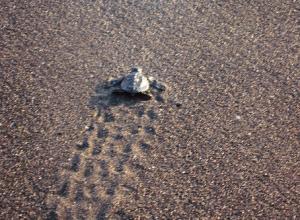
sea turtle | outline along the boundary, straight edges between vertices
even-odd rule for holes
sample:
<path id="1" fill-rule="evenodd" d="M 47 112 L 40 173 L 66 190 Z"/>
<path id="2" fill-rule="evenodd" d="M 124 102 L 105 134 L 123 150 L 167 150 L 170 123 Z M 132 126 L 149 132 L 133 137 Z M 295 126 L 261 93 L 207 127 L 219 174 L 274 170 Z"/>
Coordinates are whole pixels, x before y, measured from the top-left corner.
<path id="1" fill-rule="evenodd" d="M 110 83 L 109 87 L 112 88 L 112 92 L 119 93 L 127 93 L 133 95 L 141 94 L 144 95 L 151 97 L 151 93 L 160 92 L 164 91 L 166 87 L 161 83 L 160 83 L 152 77 L 148 77 L 142 74 L 142 69 L 140 68 L 134 67 L 128 75 L 115 80 L 110 81 Z"/>

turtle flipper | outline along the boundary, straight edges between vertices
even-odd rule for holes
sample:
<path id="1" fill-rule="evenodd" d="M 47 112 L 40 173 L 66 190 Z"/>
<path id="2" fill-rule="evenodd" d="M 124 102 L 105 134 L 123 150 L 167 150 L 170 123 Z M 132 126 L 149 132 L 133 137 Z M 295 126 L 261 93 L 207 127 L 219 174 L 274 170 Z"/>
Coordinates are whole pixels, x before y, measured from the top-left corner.
<path id="1" fill-rule="evenodd" d="M 125 77 L 120 77 L 122 78 L 114 79 L 109 81 L 109 86 L 112 87 L 116 86 L 120 86 L 122 81 L 124 78 Z"/>
<path id="2" fill-rule="evenodd" d="M 151 85 L 152 88 L 156 90 L 161 92 L 166 90 L 166 86 L 165 85 L 161 83 L 156 80 L 152 80 L 150 85 Z"/>

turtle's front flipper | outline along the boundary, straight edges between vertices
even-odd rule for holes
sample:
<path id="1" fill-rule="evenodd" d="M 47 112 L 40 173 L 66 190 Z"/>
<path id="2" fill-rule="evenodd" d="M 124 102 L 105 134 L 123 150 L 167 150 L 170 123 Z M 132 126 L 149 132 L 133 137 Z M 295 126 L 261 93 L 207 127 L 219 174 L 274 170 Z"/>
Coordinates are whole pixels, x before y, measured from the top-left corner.
<path id="1" fill-rule="evenodd" d="M 166 90 L 166 86 L 165 85 L 161 83 L 156 80 L 152 80 L 150 85 L 151 85 L 152 88 L 160 92 L 165 91 Z"/>
<path id="2" fill-rule="evenodd" d="M 121 78 L 110 80 L 108 84 L 110 87 L 118 86 L 122 84 L 121 83 L 124 78 L 125 77 L 121 77 Z"/>

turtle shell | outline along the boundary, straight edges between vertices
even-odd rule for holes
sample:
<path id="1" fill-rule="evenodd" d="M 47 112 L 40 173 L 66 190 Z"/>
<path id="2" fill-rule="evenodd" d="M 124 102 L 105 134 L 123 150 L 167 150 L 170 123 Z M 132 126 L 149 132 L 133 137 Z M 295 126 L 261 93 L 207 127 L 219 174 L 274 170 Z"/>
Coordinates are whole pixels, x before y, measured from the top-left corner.
<path id="1" fill-rule="evenodd" d="M 148 79 L 139 71 L 132 71 L 128 76 L 124 77 L 123 81 L 121 83 L 121 89 L 129 93 L 142 93 L 147 91 L 150 87 Z"/>

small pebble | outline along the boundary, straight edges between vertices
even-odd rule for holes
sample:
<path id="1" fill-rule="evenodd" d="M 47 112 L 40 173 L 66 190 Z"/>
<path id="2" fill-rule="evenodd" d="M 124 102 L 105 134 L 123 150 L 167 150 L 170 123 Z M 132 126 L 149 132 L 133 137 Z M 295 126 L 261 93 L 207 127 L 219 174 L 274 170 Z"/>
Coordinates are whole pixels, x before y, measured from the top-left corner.
<path id="1" fill-rule="evenodd" d="M 235 116 L 237 120 L 241 120 L 241 116 L 237 115 Z"/>

